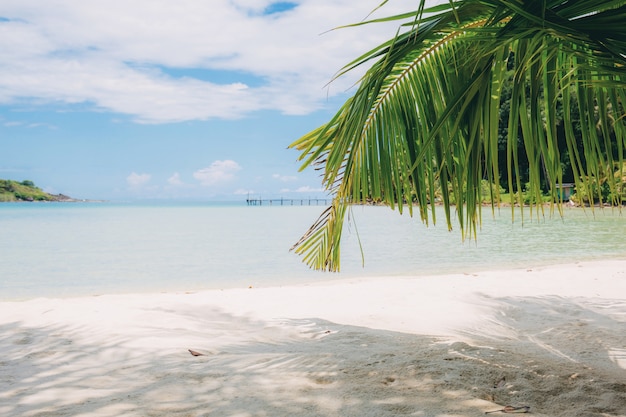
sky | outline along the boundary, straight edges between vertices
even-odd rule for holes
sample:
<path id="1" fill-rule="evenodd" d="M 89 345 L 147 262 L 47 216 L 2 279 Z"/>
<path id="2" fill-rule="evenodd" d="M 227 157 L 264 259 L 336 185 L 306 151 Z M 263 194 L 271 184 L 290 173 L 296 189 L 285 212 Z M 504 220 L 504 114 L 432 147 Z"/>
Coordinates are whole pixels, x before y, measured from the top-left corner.
<path id="1" fill-rule="evenodd" d="M 338 71 L 351 60 L 395 35 L 398 24 L 379 24 L 331 30 L 345 25 L 414 9 L 415 0 L 392 0 L 371 14 L 383 0 L 299 0 L 289 1 L 257 0 L 45 0 L 1 0 L 0 5 L 0 179 L 29 180 L 47 192 L 64 194 L 75 198 L 115 200 L 166 199 L 238 201 L 248 198 L 311 198 L 324 196 L 319 172 L 311 169 L 300 171 L 299 153 L 287 145 L 329 120 L 351 94 L 362 70 L 330 82 Z"/>

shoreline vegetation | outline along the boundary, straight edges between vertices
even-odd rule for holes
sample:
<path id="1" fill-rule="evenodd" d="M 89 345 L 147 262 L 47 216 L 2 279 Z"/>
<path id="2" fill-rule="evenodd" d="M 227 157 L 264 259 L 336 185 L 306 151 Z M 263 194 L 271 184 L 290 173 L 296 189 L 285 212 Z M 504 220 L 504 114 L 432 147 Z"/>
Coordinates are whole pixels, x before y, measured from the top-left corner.
<path id="1" fill-rule="evenodd" d="M 76 199 L 63 194 L 52 194 L 44 191 L 29 180 L 25 180 L 20 182 L 12 180 L 8 180 L 0 179 L 0 202 L 69 202 L 88 201 L 81 199 Z"/>
<path id="2" fill-rule="evenodd" d="M 106 200 L 98 200 L 78 199 L 62 194 L 52 194 L 44 191 L 29 180 L 20 181 L 0 179 L 0 203 L 7 202 L 101 202 Z M 502 189 L 495 190 L 496 185 L 483 181 L 481 188 L 481 200 L 480 205 L 485 207 L 493 205 L 499 207 L 522 206 L 535 206 L 556 204 L 555 199 L 547 194 L 543 194 L 538 198 L 527 192 L 511 194 Z M 597 195 L 590 199 L 584 192 L 577 192 L 572 183 L 568 185 L 572 187 L 572 192 L 561 196 L 562 204 L 578 207 L 603 206 L 621 206 L 625 203 L 621 199 L 617 203 L 613 199 Z M 246 203 L 253 206 L 261 205 L 264 200 L 271 206 L 274 201 L 278 206 L 285 202 L 301 201 L 301 205 L 311 205 L 311 201 L 315 201 L 314 205 L 318 205 L 320 201 L 327 204 L 330 198 L 296 199 L 297 200 L 279 198 L 266 200 L 247 198 Z M 373 206 L 386 205 L 385 201 L 378 201 L 371 199 L 367 200 L 353 205 L 368 205 Z M 433 205 L 443 205 L 441 199 L 437 198 Z M 436 192 L 437 197 L 440 197 L 440 192 Z M 304 200 L 308 200 L 308 204 L 304 204 Z M 454 201 L 450 202 L 454 205 Z"/>

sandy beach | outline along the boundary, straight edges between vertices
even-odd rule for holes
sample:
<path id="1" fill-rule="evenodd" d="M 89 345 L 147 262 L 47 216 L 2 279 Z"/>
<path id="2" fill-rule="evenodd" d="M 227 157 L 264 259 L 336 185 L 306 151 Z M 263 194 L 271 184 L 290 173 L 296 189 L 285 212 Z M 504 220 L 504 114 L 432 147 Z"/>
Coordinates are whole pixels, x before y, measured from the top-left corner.
<path id="1" fill-rule="evenodd" d="M 109 295 L 62 299 L 36 299 L 0 304 L 0 416 L 286 416 L 456 416 L 477 416 L 509 406 L 527 406 L 534 416 L 626 416 L 626 259 L 478 273 L 408 278 L 388 277 L 343 280 L 340 275 L 322 275 L 320 284 L 266 288 L 246 288 L 185 293 Z M 193 357 L 189 350 L 203 354 Z"/>

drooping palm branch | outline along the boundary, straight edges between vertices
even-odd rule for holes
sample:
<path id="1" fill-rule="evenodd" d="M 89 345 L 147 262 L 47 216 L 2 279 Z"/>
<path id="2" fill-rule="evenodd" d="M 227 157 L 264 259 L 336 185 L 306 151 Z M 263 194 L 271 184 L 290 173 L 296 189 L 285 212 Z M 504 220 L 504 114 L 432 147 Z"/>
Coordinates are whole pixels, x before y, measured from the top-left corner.
<path id="1" fill-rule="evenodd" d="M 415 206 L 424 222 L 436 222 L 434 202 L 440 201 L 445 210 L 448 227 L 452 228 L 451 211 L 454 206 L 463 236 L 475 235 L 480 220 L 481 180 L 499 183 L 498 143 L 499 109 L 503 89 L 507 85 L 511 93 L 508 127 L 506 169 L 510 193 L 522 189 L 519 160 L 523 155 L 529 162 L 529 192 L 537 198 L 541 193 L 541 181 L 547 182 L 554 201 L 559 208 L 562 201 L 558 192 L 563 176 L 556 130 L 561 111 L 567 147 L 577 185 L 592 190 L 599 178 L 608 178 L 610 188 L 620 187 L 621 176 L 606 175 L 616 166 L 622 167 L 626 140 L 624 113 L 626 92 L 626 1 L 570 0 L 460 0 L 425 9 L 425 0 L 419 0 L 417 11 L 363 23 L 370 24 L 380 21 L 398 21 L 400 28 L 395 38 L 375 48 L 347 65 L 339 75 L 361 65 L 375 61 L 363 76 L 355 93 L 328 123 L 302 137 L 290 146 L 301 152 L 302 169 L 315 165 L 321 167 L 323 184 L 333 195 L 332 204 L 294 247 L 312 268 L 335 271 L 339 269 L 341 233 L 346 211 L 350 205 L 372 201 L 386 204 L 402 213 L 406 207 L 412 216 Z M 573 113 L 579 114 L 580 134 L 576 135 L 571 127 Z M 517 144 L 519 139 L 523 143 L 521 156 Z M 438 184 L 442 195 L 434 195 Z M 491 200 L 497 204 L 498 194 Z"/>

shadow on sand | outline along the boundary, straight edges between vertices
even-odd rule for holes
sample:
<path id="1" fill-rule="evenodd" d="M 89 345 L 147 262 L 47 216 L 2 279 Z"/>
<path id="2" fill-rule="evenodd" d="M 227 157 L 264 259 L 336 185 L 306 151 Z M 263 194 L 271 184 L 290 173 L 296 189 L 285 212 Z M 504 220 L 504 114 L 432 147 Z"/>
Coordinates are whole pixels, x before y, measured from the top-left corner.
<path id="1" fill-rule="evenodd" d="M 574 300 L 555 298 L 520 298 L 486 299 L 494 311 L 484 328 L 469 329 L 453 340 L 335 324 L 316 319 L 286 319 L 266 322 L 230 315 L 210 308 L 167 311 L 155 306 L 160 315 L 185 316 L 187 327 L 158 333 L 161 323 L 148 321 L 133 337 L 99 329 L 97 322 L 88 327 L 61 325 L 27 327 L 18 321 L 0 326 L 0 416 L 218 416 L 223 417 L 268 416 L 353 416 L 357 417 L 426 416 L 477 416 L 503 405 L 529 405 L 534 416 L 600 417 L 623 416 L 626 409 L 626 371 L 621 365 L 625 359 L 624 336 L 613 331 L 624 324 L 602 310 L 607 306 L 583 307 Z M 187 347 L 203 352 L 204 356 L 190 356 Z"/>

